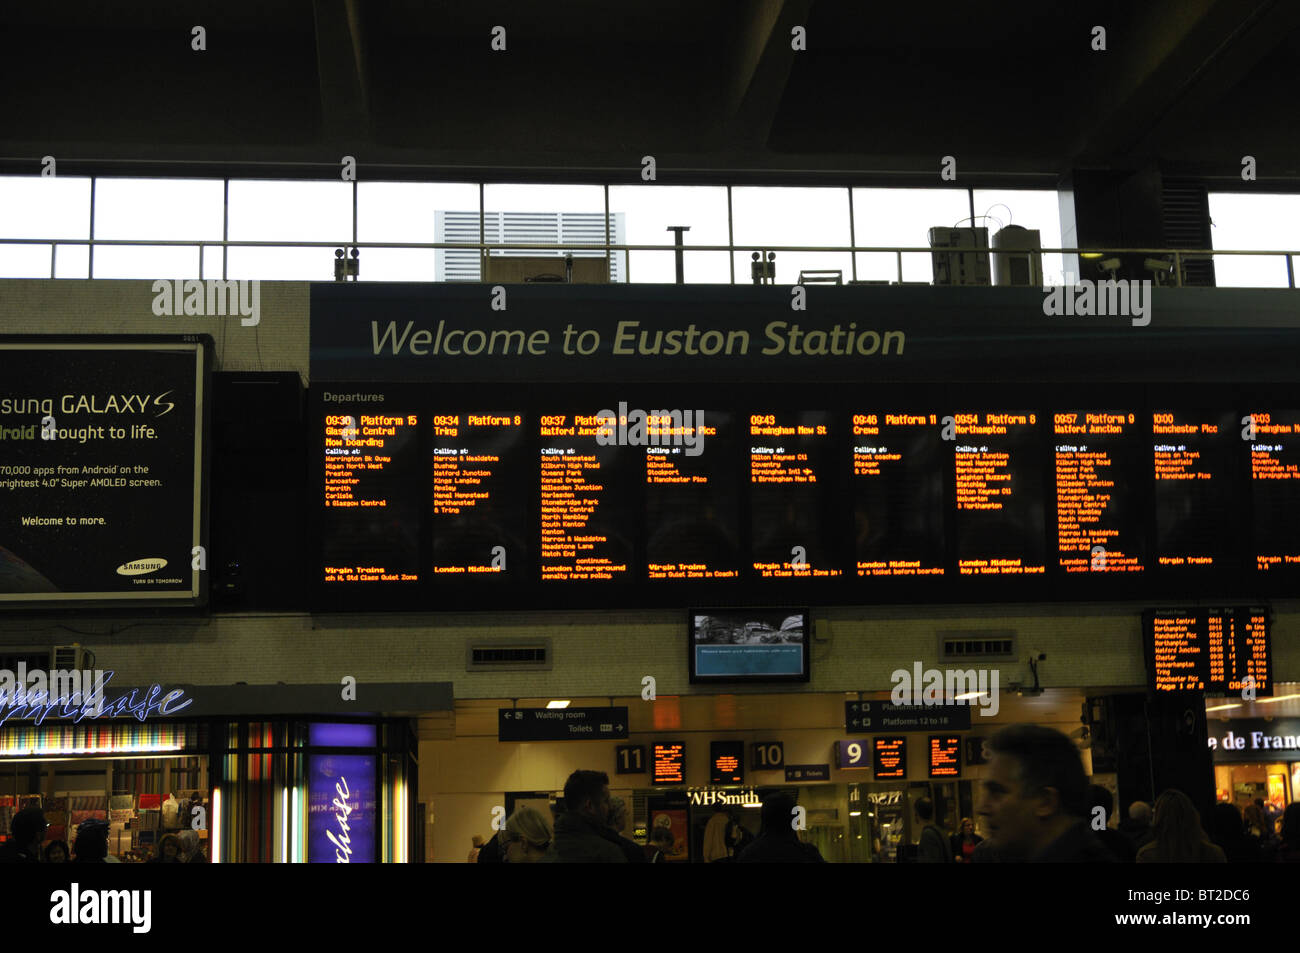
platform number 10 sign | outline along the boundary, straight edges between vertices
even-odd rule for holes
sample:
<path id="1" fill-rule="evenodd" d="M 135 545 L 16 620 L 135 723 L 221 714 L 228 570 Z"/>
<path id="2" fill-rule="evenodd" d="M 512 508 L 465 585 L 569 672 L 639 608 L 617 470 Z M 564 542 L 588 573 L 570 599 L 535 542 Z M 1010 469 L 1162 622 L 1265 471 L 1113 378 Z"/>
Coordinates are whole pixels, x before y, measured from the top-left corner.
<path id="1" fill-rule="evenodd" d="M 785 764 L 784 759 L 783 742 L 758 742 L 751 745 L 751 770 L 782 770 Z"/>

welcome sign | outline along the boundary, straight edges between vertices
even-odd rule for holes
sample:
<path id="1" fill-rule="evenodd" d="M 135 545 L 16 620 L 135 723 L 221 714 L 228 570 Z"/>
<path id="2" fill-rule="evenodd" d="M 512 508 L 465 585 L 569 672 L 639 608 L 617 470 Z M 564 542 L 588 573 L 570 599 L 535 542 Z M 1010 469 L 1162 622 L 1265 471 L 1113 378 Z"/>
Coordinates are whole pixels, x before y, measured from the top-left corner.
<path id="1" fill-rule="evenodd" d="M 376 760 L 372 755 L 314 755 L 308 758 L 308 863 L 372 863 L 376 861 L 376 845 L 375 832 L 377 809 L 375 782 Z"/>

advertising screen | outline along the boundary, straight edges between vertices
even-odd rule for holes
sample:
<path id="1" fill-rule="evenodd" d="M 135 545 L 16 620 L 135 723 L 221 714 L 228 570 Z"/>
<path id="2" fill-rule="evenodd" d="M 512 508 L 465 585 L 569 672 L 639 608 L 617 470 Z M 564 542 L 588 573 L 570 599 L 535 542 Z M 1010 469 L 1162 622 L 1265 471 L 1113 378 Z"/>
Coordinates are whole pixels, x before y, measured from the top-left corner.
<path id="1" fill-rule="evenodd" d="M 0 338 L 0 605 L 30 608 L 77 603 L 119 606 L 135 603 L 190 605 L 206 602 L 204 427 L 211 340 L 203 335 L 180 338 Z"/>

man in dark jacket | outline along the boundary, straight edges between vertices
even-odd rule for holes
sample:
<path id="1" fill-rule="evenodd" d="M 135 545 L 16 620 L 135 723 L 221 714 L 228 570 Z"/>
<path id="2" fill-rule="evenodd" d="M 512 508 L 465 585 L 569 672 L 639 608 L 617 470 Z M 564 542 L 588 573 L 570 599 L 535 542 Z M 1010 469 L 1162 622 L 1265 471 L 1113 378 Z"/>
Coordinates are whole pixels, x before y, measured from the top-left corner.
<path id="1" fill-rule="evenodd" d="M 921 828 L 917 853 L 917 863 L 942 863 L 954 861 L 948 837 L 934 822 L 934 811 L 933 802 L 927 797 L 921 797 L 915 802 L 914 809 L 917 820 Z"/>
<path id="2" fill-rule="evenodd" d="M 1087 782 L 1077 750 L 1069 737 L 1052 729 L 1033 725 L 1014 725 L 1001 730 L 985 743 L 991 755 L 981 784 L 982 796 L 978 812 L 984 819 L 990 845 L 999 861 L 1049 863 L 1114 862 L 1113 855 L 1099 842 L 1083 819 L 1087 804 Z"/>
<path id="3" fill-rule="evenodd" d="M 47 826 L 42 809 L 32 807 L 24 809 L 15 814 L 11 822 L 11 833 L 9 838 L 0 848 L 0 863 L 40 863 L 40 848 Z"/>
<path id="4" fill-rule="evenodd" d="M 628 859 L 609 827 L 610 797 L 608 776 L 605 772 L 578 770 L 569 776 L 564 789 L 565 810 L 556 818 L 551 848 L 543 858 L 543 862 L 572 863 L 627 863 Z"/>
<path id="5" fill-rule="evenodd" d="M 1142 801 L 1134 801 L 1129 807 L 1129 819 L 1120 822 L 1117 829 L 1128 838 L 1133 846 L 1135 853 L 1154 839 L 1154 833 L 1151 826 L 1151 809 L 1149 803 Z"/>
<path id="6" fill-rule="evenodd" d="M 825 862 L 815 846 L 801 842 L 792 825 L 794 815 L 795 801 L 790 795 L 783 792 L 775 792 L 764 799 L 761 812 L 761 831 L 754 841 L 737 856 L 735 863 L 800 863 Z"/>
<path id="7" fill-rule="evenodd" d="M 1114 856 L 1118 863 L 1136 863 L 1136 852 L 1130 840 L 1121 832 L 1108 826 L 1109 818 L 1114 806 L 1114 799 L 1109 789 L 1101 785 L 1093 784 L 1088 787 L 1089 811 L 1088 824 L 1098 839 Z"/>

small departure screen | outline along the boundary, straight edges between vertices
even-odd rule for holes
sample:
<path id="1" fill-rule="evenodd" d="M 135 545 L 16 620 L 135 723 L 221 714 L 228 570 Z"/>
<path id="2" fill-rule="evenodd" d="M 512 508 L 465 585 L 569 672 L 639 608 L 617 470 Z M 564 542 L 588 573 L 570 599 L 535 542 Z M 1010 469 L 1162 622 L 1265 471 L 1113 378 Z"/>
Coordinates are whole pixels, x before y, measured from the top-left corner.
<path id="1" fill-rule="evenodd" d="M 657 785 L 679 785 L 684 783 L 684 744 L 676 742 L 670 743 L 653 743 L 652 748 L 652 784 Z"/>
<path id="2" fill-rule="evenodd" d="M 1220 609 L 1156 610 L 1147 612 L 1144 619 L 1149 684 L 1155 692 L 1202 692 L 1213 695 L 1250 693 L 1263 698 L 1272 695 L 1270 627 L 1268 610 L 1259 606 Z"/>
<path id="3" fill-rule="evenodd" d="M 874 776 L 875 780 L 905 779 L 907 766 L 906 739 L 903 735 L 902 736 L 876 737 L 872 738 Z"/>
<path id="4" fill-rule="evenodd" d="M 961 772 L 961 735 L 931 735 L 928 739 L 928 762 L 930 778 L 939 778 L 958 777 Z"/>
<path id="5" fill-rule="evenodd" d="M 744 748 L 744 741 L 711 741 L 710 746 L 710 783 L 717 785 L 737 785 L 744 783 L 744 766 L 743 762 Z"/>

